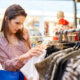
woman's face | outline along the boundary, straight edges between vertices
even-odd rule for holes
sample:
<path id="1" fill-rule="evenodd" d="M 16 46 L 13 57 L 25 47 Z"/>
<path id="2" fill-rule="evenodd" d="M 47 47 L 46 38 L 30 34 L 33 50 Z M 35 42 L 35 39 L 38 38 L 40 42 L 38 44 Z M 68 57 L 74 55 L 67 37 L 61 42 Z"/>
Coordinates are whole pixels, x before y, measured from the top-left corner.
<path id="1" fill-rule="evenodd" d="M 9 33 L 14 34 L 20 29 L 22 29 L 23 24 L 26 17 L 24 16 L 17 16 L 16 18 L 9 20 L 8 20 L 9 32 Z"/>

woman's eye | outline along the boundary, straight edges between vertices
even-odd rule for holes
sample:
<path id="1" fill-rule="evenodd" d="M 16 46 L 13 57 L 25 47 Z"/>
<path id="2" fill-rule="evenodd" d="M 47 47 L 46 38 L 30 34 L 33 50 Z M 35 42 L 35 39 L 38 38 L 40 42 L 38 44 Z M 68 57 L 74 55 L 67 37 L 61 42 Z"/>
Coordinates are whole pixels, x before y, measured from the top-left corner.
<path id="1" fill-rule="evenodd" d="M 18 22 L 16 22 L 16 24 L 21 24 Z"/>

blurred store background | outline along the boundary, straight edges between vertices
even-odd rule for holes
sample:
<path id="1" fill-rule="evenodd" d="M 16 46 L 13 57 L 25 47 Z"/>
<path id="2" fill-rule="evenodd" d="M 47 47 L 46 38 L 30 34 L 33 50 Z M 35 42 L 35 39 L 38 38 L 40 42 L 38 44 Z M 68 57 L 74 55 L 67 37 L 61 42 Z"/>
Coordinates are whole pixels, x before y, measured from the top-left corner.
<path id="1" fill-rule="evenodd" d="M 11 5 L 14 4 L 19 4 L 25 9 L 28 14 L 28 15 L 25 21 L 24 26 L 25 27 L 29 30 L 30 35 L 30 39 L 34 42 L 33 43 L 36 41 L 40 41 L 39 42 L 43 41 L 45 36 L 48 36 L 49 38 L 50 39 L 52 35 L 51 31 L 52 27 L 50 26 L 56 26 L 57 22 L 57 12 L 59 11 L 63 11 L 65 14 L 65 19 L 66 19 L 72 24 L 74 24 L 74 1 L 72 0 L 0 0 L 0 27 L 1 25 L 3 16 L 6 8 Z M 76 6 L 77 8 L 76 7 L 77 19 L 77 27 L 80 27 L 80 2 L 75 3 L 77 4 Z M 46 33 L 45 29 L 45 25 L 48 29 L 48 30 Z M 34 41 L 33 39 L 34 37 Z"/>

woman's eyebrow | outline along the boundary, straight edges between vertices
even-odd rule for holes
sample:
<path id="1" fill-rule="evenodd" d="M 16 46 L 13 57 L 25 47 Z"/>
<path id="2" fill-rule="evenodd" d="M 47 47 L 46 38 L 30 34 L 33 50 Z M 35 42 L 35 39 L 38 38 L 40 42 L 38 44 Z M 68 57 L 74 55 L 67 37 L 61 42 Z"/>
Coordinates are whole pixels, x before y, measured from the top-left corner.
<path id="1" fill-rule="evenodd" d="M 20 22 L 16 22 L 14 23 L 21 24 L 21 22 Z"/>

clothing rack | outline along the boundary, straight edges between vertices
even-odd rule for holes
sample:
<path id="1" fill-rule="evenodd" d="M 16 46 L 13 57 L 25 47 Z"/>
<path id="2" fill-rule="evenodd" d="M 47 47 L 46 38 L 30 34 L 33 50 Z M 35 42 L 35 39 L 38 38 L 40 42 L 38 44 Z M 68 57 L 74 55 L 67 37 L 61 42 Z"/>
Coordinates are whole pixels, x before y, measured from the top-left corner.
<path id="1" fill-rule="evenodd" d="M 68 33 L 77 32 L 79 33 L 78 37 L 79 35 L 79 41 L 80 39 L 80 28 L 76 28 L 78 29 L 66 30 L 61 30 L 56 32 L 56 35 L 60 35 L 59 42 L 62 42 L 62 35 L 65 34 L 67 36 Z M 67 37 L 66 36 L 66 38 L 67 38 Z"/>

